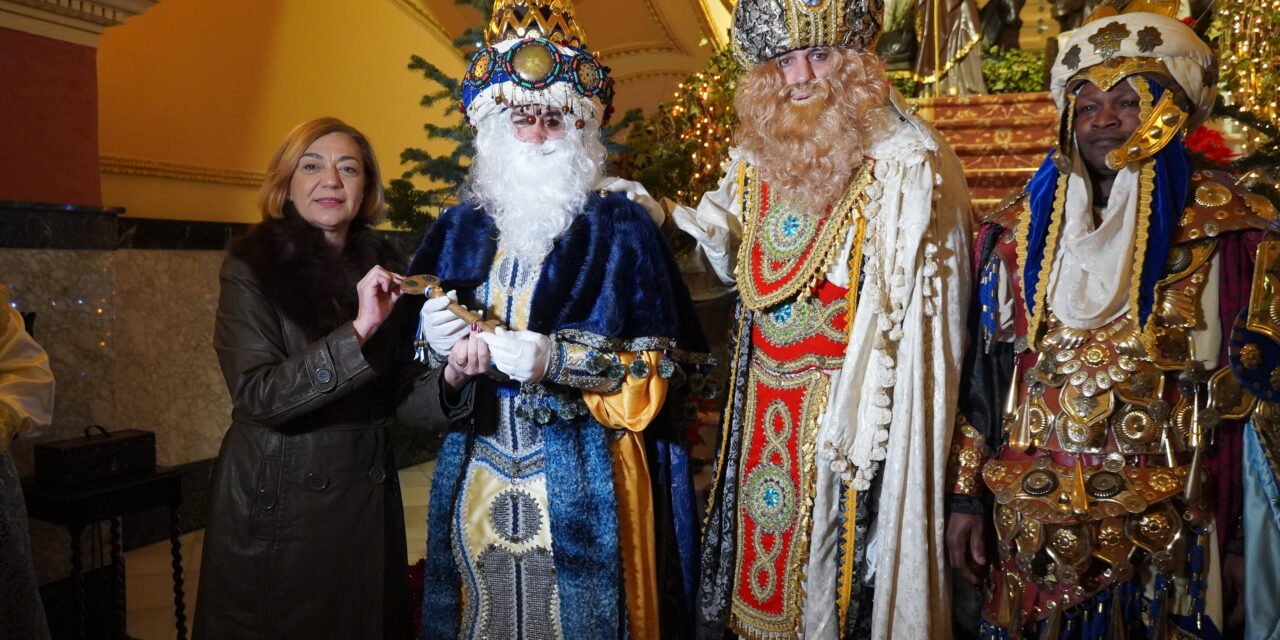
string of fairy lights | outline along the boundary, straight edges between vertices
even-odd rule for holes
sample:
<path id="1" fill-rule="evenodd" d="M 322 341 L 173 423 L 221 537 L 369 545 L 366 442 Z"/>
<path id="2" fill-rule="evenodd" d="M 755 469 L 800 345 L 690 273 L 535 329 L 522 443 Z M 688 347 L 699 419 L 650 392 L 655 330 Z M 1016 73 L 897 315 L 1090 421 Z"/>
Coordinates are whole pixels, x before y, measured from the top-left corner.
<path id="1" fill-rule="evenodd" d="M 1227 101 L 1256 116 L 1270 122 L 1280 122 L 1280 111 L 1277 104 L 1277 93 L 1280 89 L 1280 30 L 1275 28 L 1280 17 L 1280 0 L 1217 0 L 1210 34 L 1216 41 L 1220 62 L 1220 89 Z M 1256 133 L 1251 141 L 1255 145 L 1264 142 Z"/>
<path id="2" fill-rule="evenodd" d="M 677 86 L 670 100 L 660 105 L 656 113 L 646 118 L 633 132 L 627 144 L 638 151 L 634 159 L 638 175 L 654 195 L 670 197 L 683 202 L 714 189 L 726 165 L 735 122 L 733 98 L 741 68 L 726 47 L 713 53 L 704 69 L 689 75 Z"/>

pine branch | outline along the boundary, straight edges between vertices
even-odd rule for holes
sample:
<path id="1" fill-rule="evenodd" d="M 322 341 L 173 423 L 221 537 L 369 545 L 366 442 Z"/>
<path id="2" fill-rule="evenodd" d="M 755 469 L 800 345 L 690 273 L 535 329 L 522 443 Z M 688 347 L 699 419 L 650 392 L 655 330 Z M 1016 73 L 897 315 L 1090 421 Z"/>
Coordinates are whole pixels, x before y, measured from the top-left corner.
<path id="1" fill-rule="evenodd" d="M 621 154 L 629 152 L 629 148 L 625 142 L 619 142 L 615 139 L 622 132 L 642 121 L 644 112 L 639 108 L 634 108 L 627 111 L 622 118 L 606 127 L 602 127 L 600 133 L 602 141 L 609 154 Z"/>
<path id="2" fill-rule="evenodd" d="M 1257 170 L 1275 169 L 1280 166 L 1280 157 L 1277 157 L 1276 153 L 1273 149 L 1271 153 L 1256 152 L 1234 161 L 1229 166 L 1229 170 L 1234 173 L 1241 175 Z"/>
<path id="3" fill-rule="evenodd" d="M 485 30 L 485 27 L 469 27 L 463 31 L 460 35 L 453 39 L 452 43 L 454 47 L 465 52 L 471 52 L 483 47 Z"/>
<path id="4" fill-rule="evenodd" d="M 1280 138 L 1280 129 L 1273 123 L 1260 119 L 1255 115 L 1244 110 L 1239 106 L 1226 104 L 1224 96 L 1218 95 L 1212 112 L 1214 117 L 1233 119 L 1257 131 L 1265 136 L 1274 140 Z"/>

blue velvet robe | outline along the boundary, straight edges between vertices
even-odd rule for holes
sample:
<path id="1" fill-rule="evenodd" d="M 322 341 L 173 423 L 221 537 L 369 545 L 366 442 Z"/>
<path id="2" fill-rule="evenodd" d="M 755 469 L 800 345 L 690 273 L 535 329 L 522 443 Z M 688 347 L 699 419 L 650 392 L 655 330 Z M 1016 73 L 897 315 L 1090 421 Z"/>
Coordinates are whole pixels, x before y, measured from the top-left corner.
<path id="1" fill-rule="evenodd" d="M 664 350 L 673 359 L 687 365 L 707 362 L 707 345 L 671 250 L 645 211 L 621 194 L 593 195 L 544 261 L 531 304 L 529 330 L 603 351 Z M 558 415 L 542 430 L 548 498 L 562 629 L 566 638 L 621 638 L 625 632 L 625 613 L 608 430 L 589 415 L 566 418 Z M 696 567 L 696 523 L 679 392 L 673 387 L 664 409 L 645 432 L 653 494 L 663 638 L 687 637 Z M 452 548 L 450 522 L 475 435 L 460 429 L 448 434 L 438 460 L 428 514 L 429 530 L 421 638 L 453 638 L 459 631 L 461 577 Z M 456 290 L 462 304 L 475 303 L 475 289 L 486 281 L 496 253 L 497 231 L 492 219 L 474 204 L 466 203 L 446 210 L 423 239 L 408 274 L 436 274 L 446 290 Z M 492 381 L 482 379 L 477 403 L 501 391 Z"/>

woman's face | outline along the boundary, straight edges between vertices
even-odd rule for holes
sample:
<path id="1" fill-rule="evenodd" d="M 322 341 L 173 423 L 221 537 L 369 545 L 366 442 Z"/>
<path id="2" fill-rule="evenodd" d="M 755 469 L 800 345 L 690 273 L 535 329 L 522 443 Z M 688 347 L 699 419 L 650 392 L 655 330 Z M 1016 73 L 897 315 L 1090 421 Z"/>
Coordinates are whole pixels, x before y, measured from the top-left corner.
<path id="1" fill-rule="evenodd" d="M 335 132 L 316 139 L 301 156 L 291 178 L 289 196 L 298 212 L 307 222 L 323 231 L 328 241 L 340 243 L 345 240 L 348 227 L 359 211 L 362 201 L 365 176 L 359 147 L 354 139 L 345 133 Z"/>

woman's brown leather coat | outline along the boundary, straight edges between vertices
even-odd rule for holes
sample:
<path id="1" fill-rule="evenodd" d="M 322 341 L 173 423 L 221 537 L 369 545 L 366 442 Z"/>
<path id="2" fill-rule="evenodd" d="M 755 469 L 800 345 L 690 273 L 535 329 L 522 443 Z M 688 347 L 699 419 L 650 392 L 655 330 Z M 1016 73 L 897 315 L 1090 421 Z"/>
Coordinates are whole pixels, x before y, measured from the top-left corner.
<path id="1" fill-rule="evenodd" d="M 410 636 L 407 594 L 407 566 L 402 505 L 387 427 L 397 414 L 409 425 L 425 424 L 423 417 L 439 410 L 439 378 L 436 372 L 405 376 L 392 354 L 410 352 L 410 343 L 395 344 L 390 320 L 361 347 L 352 327 L 354 283 L 375 261 L 395 269 L 388 246 L 370 232 L 355 229 L 342 258 L 315 242 L 309 230 L 294 223 L 271 221 L 259 226 L 231 248 L 221 273 L 221 294 L 215 331 L 215 347 L 235 408 L 213 473 L 209 522 L 205 535 L 194 635 L 199 640 L 255 638 L 359 639 L 404 638 Z"/>

